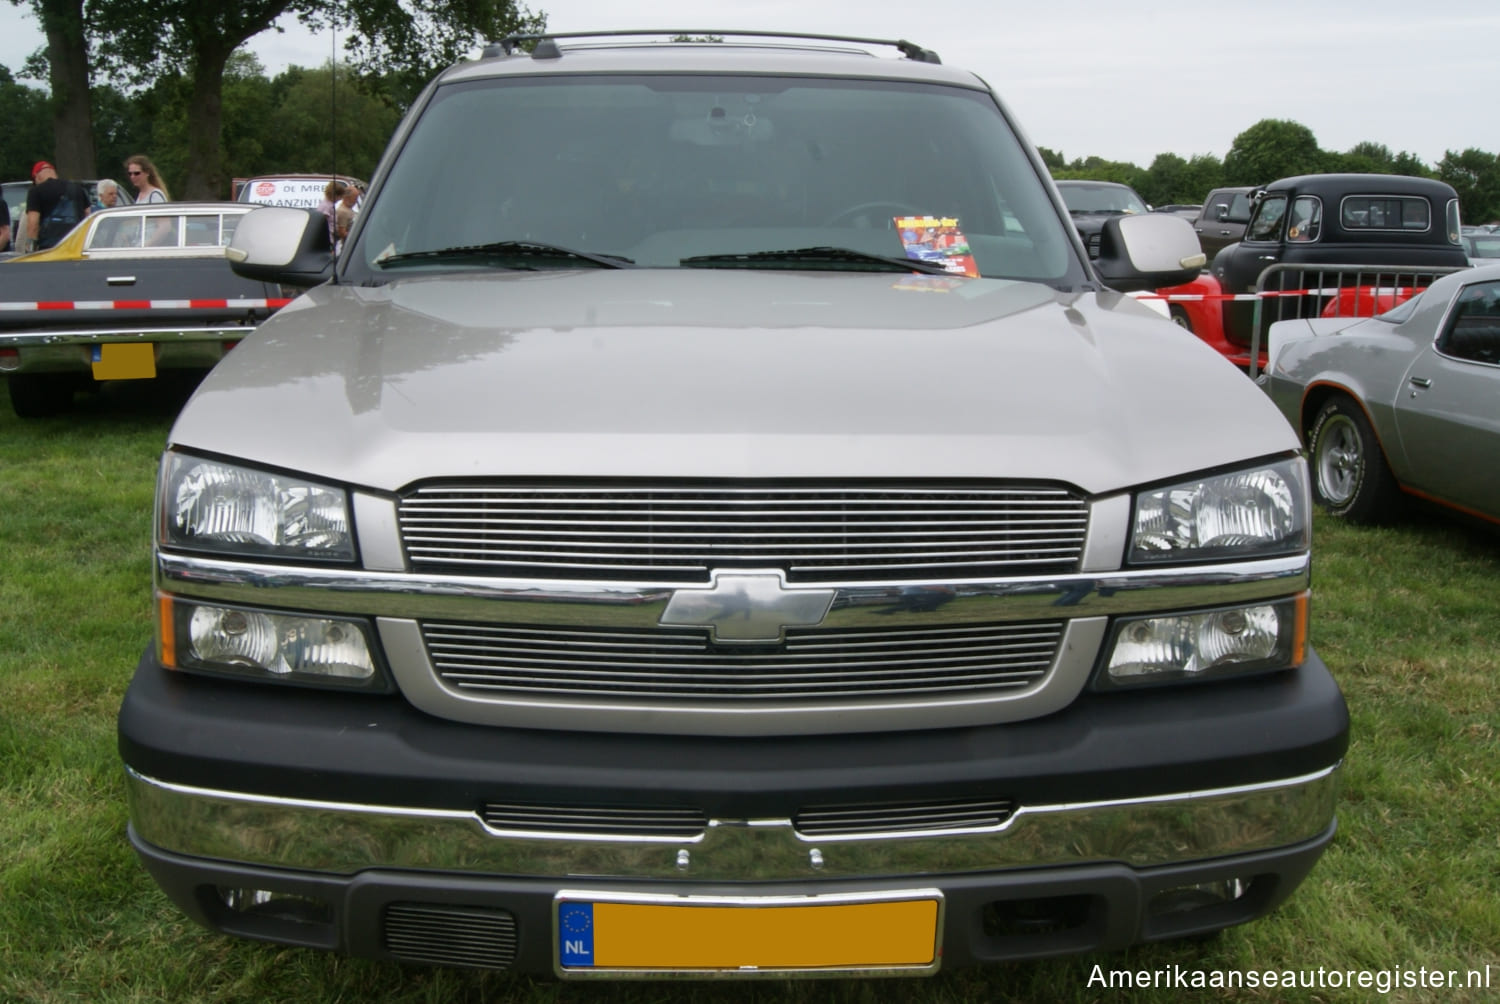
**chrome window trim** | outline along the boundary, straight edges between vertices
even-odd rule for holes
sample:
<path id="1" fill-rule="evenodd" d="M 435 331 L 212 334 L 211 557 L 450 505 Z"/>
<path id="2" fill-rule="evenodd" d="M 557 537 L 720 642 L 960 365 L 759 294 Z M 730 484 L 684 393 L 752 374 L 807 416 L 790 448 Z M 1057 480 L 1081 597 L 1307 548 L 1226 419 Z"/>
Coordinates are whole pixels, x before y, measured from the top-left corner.
<path id="1" fill-rule="evenodd" d="M 929 833 L 803 838 L 788 819 L 712 819 L 701 840 L 655 841 L 572 834 L 506 834 L 486 830 L 475 811 L 430 809 L 284 798 L 174 784 L 125 770 L 131 822 L 138 837 L 165 851 L 202 858 L 349 875 L 368 869 L 416 869 L 546 878 L 587 874 L 594 878 L 762 882 L 994 872 L 998 870 L 1115 862 L 1143 868 L 1259 851 L 1304 842 L 1326 831 L 1334 818 L 1341 762 L 1308 774 L 1245 785 L 1099 801 L 1020 806 L 1006 823 L 991 831 L 935 836 Z"/>

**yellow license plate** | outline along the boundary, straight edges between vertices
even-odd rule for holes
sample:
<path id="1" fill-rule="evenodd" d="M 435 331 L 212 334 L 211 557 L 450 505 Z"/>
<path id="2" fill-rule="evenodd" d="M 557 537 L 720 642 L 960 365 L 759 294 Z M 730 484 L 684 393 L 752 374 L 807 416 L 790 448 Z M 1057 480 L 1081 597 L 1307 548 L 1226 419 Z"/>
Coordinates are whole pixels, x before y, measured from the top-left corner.
<path id="1" fill-rule="evenodd" d="M 92 371 L 95 380 L 120 380 L 153 378 L 156 374 L 154 347 L 151 343 L 119 343 L 95 345 L 92 355 Z"/>
<path id="2" fill-rule="evenodd" d="M 619 896 L 607 893 L 563 891 L 555 899 L 558 971 L 567 976 L 629 972 L 734 972 L 746 975 L 795 971 L 896 971 L 935 972 L 939 963 L 938 945 L 943 899 L 938 890 L 926 889 L 879 896 L 725 897 Z"/>

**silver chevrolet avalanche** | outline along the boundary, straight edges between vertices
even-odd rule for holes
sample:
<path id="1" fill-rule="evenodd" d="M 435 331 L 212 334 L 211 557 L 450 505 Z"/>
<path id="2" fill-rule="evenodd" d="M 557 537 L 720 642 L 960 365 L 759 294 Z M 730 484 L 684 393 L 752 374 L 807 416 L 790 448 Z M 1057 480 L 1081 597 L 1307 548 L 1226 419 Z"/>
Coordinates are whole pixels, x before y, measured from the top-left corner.
<path id="1" fill-rule="evenodd" d="M 1164 214 L 1109 220 L 1090 260 L 1037 154 L 987 83 L 907 41 L 687 31 L 509 38 L 434 80 L 395 133 L 346 246 L 335 259 L 316 213 L 267 207 L 245 217 L 228 252 L 241 274 L 313 288 L 262 325 L 217 367 L 181 412 L 161 464 L 154 549 L 157 636 L 142 657 L 118 718 L 134 848 L 175 904 L 213 931 L 376 958 L 590 979 L 653 976 L 900 975 L 1199 934 L 1266 915 L 1291 894 L 1330 841 L 1348 721 L 1341 693 L 1308 642 L 1310 490 L 1296 435 L 1262 392 L 1204 344 L 1123 294 L 1189 280 L 1203 262 L 1189 224 Z"/>

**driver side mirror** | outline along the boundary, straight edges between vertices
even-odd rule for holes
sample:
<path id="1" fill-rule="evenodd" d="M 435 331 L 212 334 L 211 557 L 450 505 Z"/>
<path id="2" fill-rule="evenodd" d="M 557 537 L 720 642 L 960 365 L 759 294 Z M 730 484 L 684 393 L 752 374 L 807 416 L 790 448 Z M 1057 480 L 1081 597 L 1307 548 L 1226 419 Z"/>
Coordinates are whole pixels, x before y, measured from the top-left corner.
<path id="1" fill-rule="evenodd" d="M 1113 218 L 1106 221 L 1101 235 L 1099 256 L 1093 263 L 1106 285 L 1119 292 L 1132 292 L 1188 283 L 1197 277 L 1207 261 L 1192 225 L 1184 218 L 1171 214 L 1151 214 Z"/>
<path id="2" fill-rule="evenodd" d="M 332 246 L 326 217 L 315 209 L 300 209 L 281 207 L 264 207 L 245 213 L 224 253 L 235 273 L 252 279 L 298 287 L 311 287 L 327 281 L 332 275 L 333 265 Z"/>

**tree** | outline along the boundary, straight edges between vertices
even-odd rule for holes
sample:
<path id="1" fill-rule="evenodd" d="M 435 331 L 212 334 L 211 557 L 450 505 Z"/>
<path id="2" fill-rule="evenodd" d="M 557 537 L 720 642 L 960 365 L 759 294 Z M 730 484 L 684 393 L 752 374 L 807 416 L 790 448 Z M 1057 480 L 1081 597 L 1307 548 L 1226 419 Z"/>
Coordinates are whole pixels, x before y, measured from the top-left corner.
<path id="1" fill-rule="evenodd" d="M 223 101 L 226 72 L 232 54 L 246 41 L 272 28 L 282 14 L 293 14 L 311 28 L 344 27 L 354 32 L 345 44 L 363 70 L 386 69 L 399 77 L 431 76 L 438 65 L 447 65 L 483 38 L 542 23 L 541 19 L 524 13 L 510 0 L 362 0 L 236 0 L 158 0 L 146 19 L 135 0 L 92 0 L 102 59 L 111 70 L 142 86 L 181 73 L 187 80 L 184 179 L 182 194 L 190 198 L 215 198 L 227 190 L 222 139 Z M 36 3 L 60 3 L 64 0 L 32 0 Z"/>
<path id="2" fill-rule="evenodd" d="M 0 179 L 27 179 L 32 164 L 52 148 L 52 118 L 48 96 L 45 92 L 17 83 L 8 67 L 0 66 L 0 135 L 6 138 L 0 146 Z"/>
<path id="3" fill-rule="evenodd" d="M 1461 217 L 1474 223 L 1500 220 L 1500 156 L 1473 147 L 1458 153 L 1447 151 L 1437 167 L 1437 177 L 1449 184 L 1458 192 Z"/>
<path id="4" fill-rule="evenodd" d="M 1050 172 L 1065 168 L 1065 160 L 1062 154 L 1051 150 L 1045 147 L 1038 147 L 1039 154 L 1044 164 Z"/>
<path id="5" fill-rule="evenodd" d="M 1285 120 L 1264 119 L 1237 135 L 1224 159 L 1224 183 L 1230 185 L 1262 185 L 1281 178 L 1324 171 L 1327 157 L 1320 149 L 1311 130 L 1298 123 Z"/>
<path id="6" fill-rule="evenodd" d="M 1221 186 L 1223 171 L 1221 161 L 1210 155 L 1196 155 L 1189 161 L 1175 154 L 1163 153 L 1154 159 L 1137 189 L 1148 202 L 1155 205 L 1201 203 L 1211 190 Z"/>
<path id="7" fill-rule="evenodd" d="M 53 134 L 50 157 L 39 153 L 36 159 L 52 159 L 62 177 L 86 177 L 94 172 L 96 161 L 91 129 L 92 113 L 90 98 L 90 65 L 83 0 L 29 0 L 47 41 L 46 51 L 53 115 Z M 13 5 L 19 6 L 22 0 L 12 0 Z"/>

